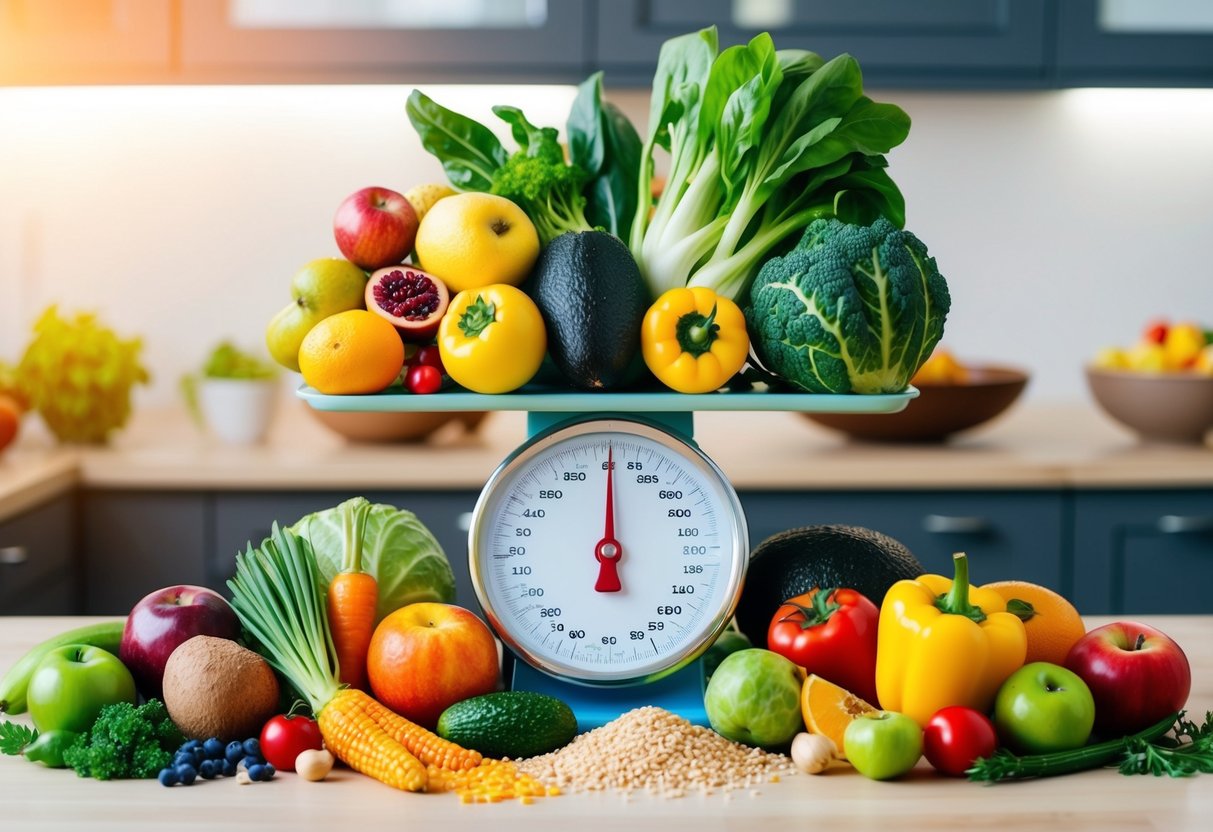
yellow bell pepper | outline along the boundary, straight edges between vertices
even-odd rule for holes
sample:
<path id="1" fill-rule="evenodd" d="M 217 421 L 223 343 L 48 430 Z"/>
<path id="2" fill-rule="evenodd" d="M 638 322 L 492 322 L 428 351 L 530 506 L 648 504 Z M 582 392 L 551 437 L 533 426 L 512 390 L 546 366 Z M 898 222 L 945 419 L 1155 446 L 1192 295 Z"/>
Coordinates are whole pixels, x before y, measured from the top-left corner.
<path id="1" fill-rule="evenodd" d="M 1006 610 L 1006 602 L 996 591 L 969 586 L 967 557 L 962 552 L 954 555 L 955 580 L 929 574 L 895 583 L 884 596 L 879 619 L 876 670 L 877 693 L 882 708 L 907 714 L 923 726 L 939 709 L 961 704 L 988 713 L 998 690 L 1007 677 L 1025 663 L 1026 635 L 1022 620 Z"/>
<path id="2" fill-rule="evenodd" d="M 641 331 L 642 356 L 650 371 L 669 388 L 683 393 L 707 393 L 719 388 L 741 369 L 748 357 L 749 341 L 743 314 L 735 303 L 705 287 L 684 287 L 670 290 L 661 295 L 645 314 Z"/>

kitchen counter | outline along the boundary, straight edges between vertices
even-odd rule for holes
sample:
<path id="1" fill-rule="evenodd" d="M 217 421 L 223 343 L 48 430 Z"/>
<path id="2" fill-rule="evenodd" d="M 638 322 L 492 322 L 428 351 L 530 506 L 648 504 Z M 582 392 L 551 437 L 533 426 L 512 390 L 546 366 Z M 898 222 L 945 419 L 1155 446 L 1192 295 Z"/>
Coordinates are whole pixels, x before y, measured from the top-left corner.
<path id="1" fill-rule="evenodd" d="M 761 490 L 982 488 L 1017 489 L 1072 487 L 1205 487 L 1213 485 L 1213 448 L 1142 444 L 1087 406 L 1024 405 L 984 427 L 941 445 L 888 445 L 853 443 L 790 413 L 705 413 L 696 415 L 696 439 L 739 489 Z M 182 411 L 140 410 L 110 446 L 101 448 L 59 448 L 30 420 L 30 434 L 0 458 L 0 520 L 78 485 L 118 489 L 308 490 L 313 489 L 479 489 L 499 462 L 525 437 L 523 413 L 491 413 L 477 433 L 468 436 L 455 424 L 442 429 L 429 443 L 350 444 L 312 419 L 301 402 L 288 400 L 279 412 L 267 443 L 249 448 L 224 445 L 197 432 Z"/>
<path id="2" fill-rule="evenodd" d="M 321 830 L 399 828 L 526 830 L 585 828 L 602 829 L 794 829 L 1030 830 L 1205 830 L 1213 807 L 1213 775 L 1176 779 L 1120 775 L 1114 768 L 1034 781 L 987 785 L 937 777 L 924 761 L 904 780 L 884 783 L 867 780 L 847 766 L 836 766 L 823 776 L 799 775 L 743 792 L 669 799 L 641 793 L 626 799 L 616 793 L 561 796 L 524 804 L 463 805 L 451 794 L 410 796 L 340 768 L 324 783 L 312 784 L 285 773 L 269 783 L 242 787 L 226 778 L 167 790 L 153 781 L 98 782 L 11 758 L 0 758 L 0 798 L 7 830 L 48 830 L 233 829 Z M 1174 637 L 1185 648 L 1194 672 L 1188 714 L 1196 720 L 1213 707 L 1213 617 L 1157 617 L 1141 617 Z M 58 618 L 0 618 L 0 668 L 6 668 L 25 650 L 45 637 L 89 619 Z M 1088 627 L 1108 620 L 1088 618 Z"/>

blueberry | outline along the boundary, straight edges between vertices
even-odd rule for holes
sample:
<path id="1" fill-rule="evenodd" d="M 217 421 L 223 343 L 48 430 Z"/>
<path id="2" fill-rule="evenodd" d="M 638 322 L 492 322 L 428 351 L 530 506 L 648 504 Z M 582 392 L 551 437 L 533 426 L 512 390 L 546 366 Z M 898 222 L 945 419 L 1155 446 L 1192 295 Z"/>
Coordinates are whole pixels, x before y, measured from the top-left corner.
<path id="1" fill-rule="evenodd" d="M 194 765 L 194 758 L 191 753 L 184 751 L 179 751 L 174 755 L 172 762 L 173 767 L 175 768 L 182 765 Z"/>
<path id="2" fill-rule="evenodd" d="M 210 780 L 217 776 L 222 771 L 222 762 L 210 759 L 205 759 L 199 764 L 198 771 L 198 776 L 204 779 Z"/>
<path id="3" fill-rule="evenodd" d="M 191 751 L 202 744 L 198 739 L 191 739 L 182 744 L 179 750 L 184 751 Z"/>
<path id="4" fill-rule="evenodd" d="M 177 766 L 175 770 L 177 776 L 182 784 L 187 786 L 193 784 L 198 774 L 197 769 L 192 765 L 186 764 Z"/>
<path id="5" fill-rule="evenodd" d="M 275 767 L 269 763 L 264 763 L 264 779 L 268 780 L 273 778 L 276 772 Z"/>
<path id="6" fill-rule="evenodd" d="M 246 754 L 243 744 L 239 741 L 234 740 L 227 744 L 225 751 L 225 758 L 234 765 L 242 759 Z"/>
<path id="7" fill-rule="evenodd" d="M 202 747 L 206 756 L 211 759 L 222 759 L 225 755 L 225 745 L 218 739 L 213 737 L 206 740 Z"/>
<path id="8" fill-rule="evenodd" d="M 228 758 L 221 762 L 221 772 L 223 776 L 228 777 L 234 776 L 237 772 L 237 764 Z"/>
<path id="9" fill-rule="evenodd" d="M 243 744 L 244 751 L 246 755 L 253 756 L 260 758 L 261 754 L 260 746 L 258 738 L 253 737 L 245 740 Z"/>
<path id="10" fill-rule="evenodd" d="M 165 768 L 160 771 L 158 777 L 159 782 L 164 786 L 171 787 L 179 782 L 179 777 L 175 769 L 169 768 Z"/>
<path id="11" fill-rule="evenodd" d="M 267 779 L 266 772 L 266 764 L 256 763 L 248 768 L 248 776 L 252 781 L 257 782 Z"/>

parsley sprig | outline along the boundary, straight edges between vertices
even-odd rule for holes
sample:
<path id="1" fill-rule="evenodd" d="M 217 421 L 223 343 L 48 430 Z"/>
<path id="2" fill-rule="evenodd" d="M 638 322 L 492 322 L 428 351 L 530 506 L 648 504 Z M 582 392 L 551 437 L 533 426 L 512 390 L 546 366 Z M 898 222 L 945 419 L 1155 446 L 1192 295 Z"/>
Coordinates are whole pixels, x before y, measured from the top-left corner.
<path id="1" fill-rule="evenodd" d="M 37 730 L 25 725 L 10 721 L 0 722 L 0 754 L 7 755 L 20 755 L 25 747 L 34 741 L 38 735 Z"/>
<path id="2" fill-rule="evenodd" d="M 1186 777 L 1198 773 L 1213 773 L 1213 712 L 1206 712 L 1204 723 L 1200 725 L 1184 719 L 1181 711 L 1171 735 L 1149 742 L 1136 738 L 1128 741 L 1119 767 L 1122 774 L 1151 774 L 1155 776 Z"/>

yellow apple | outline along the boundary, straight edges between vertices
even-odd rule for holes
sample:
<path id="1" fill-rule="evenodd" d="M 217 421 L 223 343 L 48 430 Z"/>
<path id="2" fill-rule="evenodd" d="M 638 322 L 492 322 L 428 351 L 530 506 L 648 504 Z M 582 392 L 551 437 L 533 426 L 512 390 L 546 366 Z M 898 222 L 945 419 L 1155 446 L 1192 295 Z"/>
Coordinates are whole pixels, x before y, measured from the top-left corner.
<path id="1" fill-rule="evenodd" d="M 292 301 L 272 318 L 265 334 L 267 347 L 274 361 L 291 370 L 299 373 L 298 352 L 304 338 L 315 324 L 327 317 L 346 310 L 362 308 L 367 274 L 348 260 L 337 258 L 321 258 L 309 262 L 296 273 L 291 284 Z"/>
<path id="2" fill-rule="evenodd" d="M 426 213 L 419 227 L 415 244 L 415 252 L 421 268 L 443 281 L 452 294 L 493 284 L 519 285 L 527 278 L 539 254 L 539 238 L 534 226 L 522 209 L 505 197 L 484 193 L 461 193 L 438 200 Z"/>

